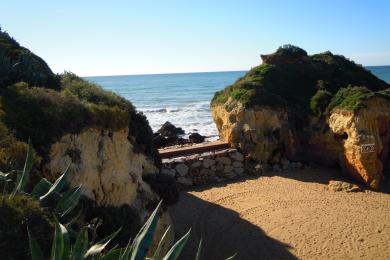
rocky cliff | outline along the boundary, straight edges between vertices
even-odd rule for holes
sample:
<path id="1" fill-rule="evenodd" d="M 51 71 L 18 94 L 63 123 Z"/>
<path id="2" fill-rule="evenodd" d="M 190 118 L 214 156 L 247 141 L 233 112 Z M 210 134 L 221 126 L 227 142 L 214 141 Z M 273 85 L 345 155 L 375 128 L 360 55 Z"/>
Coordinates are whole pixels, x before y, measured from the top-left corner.
<path id="1" fill-rule="evenodd" d="M 248 157 L 263 163 L 273 163 L 283 157 L 293 160 L 313 161 L 327 165 L 340 165 L 345 173 L 367 184 L 373 188 L 377 188 L 383 176 L 383 169 L 388 163 L 388 123 L 390 116 L 387 109 L 390 104 L 388 84 L 377 78 L 368 71 L 343 57 L 329 52 L 310 56 L 303 50 L 294 46 L 283 46 L 276 53 L 269 55 L 262 55 L 263 64 L 254 68 L 232 85 L 217 93 L 211 103 L 213 117 L 222 139 L 241 149 Z"/>
<path id="2" fill-rule="evenodd" d="M 167 192 L 161 189 L 154 190 L 143 179 L 144 175 L 149 175 L 148 180 L 154 180 L 149 176 L 158 174 L 160 162 L 157 151 L 152 144 L 152 131 L 144 115 L 136 111 L 130 102 L 110 92 L 105 91 L 99 86 L 84 80 L 71 73 L 55 75 L 44 61 L 21 46 L 6 33 L 0 31 L 0 55 L 3 62 L 0 66 L 0 129 L 0 171 L 20 169 L 23 164 L 26 150 L 26 142 L 30 138 L 36 152 L 35 157 L 34 174 L 54 180 L 70 165 L 69 186 L 82 185 L 82 192 L 85 197 L 84 221 L 89 221 L 96 217 L 103 218 L 103 227 L 108 227 L 101 235 L 107 235 L 122 226 L 127 227 L 127 237 L 123 237 L 123 242 L 134 236 L 138 229 L 155 207 L 161 198 L 159 193 Z M 170 223 L 169 213 L 165 211 L 160 221 L 160 230 Z M 20 65 L 24 69 L 18 69 Z M 30 59 L 25 58 L 26 54 Z"/>

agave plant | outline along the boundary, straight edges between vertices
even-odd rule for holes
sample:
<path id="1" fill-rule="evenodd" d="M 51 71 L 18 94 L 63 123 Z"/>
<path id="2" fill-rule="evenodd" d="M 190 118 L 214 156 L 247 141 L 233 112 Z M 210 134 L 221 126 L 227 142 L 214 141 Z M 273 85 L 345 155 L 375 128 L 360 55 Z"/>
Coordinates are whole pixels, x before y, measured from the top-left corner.
<path id="1" fill-rule="evenodd" d="M 69 165 L 62 175 L 53 183 L 49 182 L 47 179 L 43 178 L 35 185 L 32 191 L 29 195 L 41 203 L 45 203 L 51 199 L 55 199 L 56 203 L 54 210 L 58 218 L 63 219 L 68 216 L 77 205 L 81 195 L 81 185 L 66 191 L 62 192 L 66 184 L 69 169 Z M 18 172 L 15 186 L 9 197 L 12 198 L 19 193 L 26 193 L 24 190 L 28 182 L 31 170 L 33 166 L 33 149 L 31 141 L 29 139 L 26 158 L 23 170 Z M 5 182 L 4 187 L 12 180 L 10 177 L 11 173 L 0 173 L 0 181 Z"/>
<path id="2" fill-rule="evenodd" d="M 180 239 L 176 242 L 164 256 L 161 255 L 162 249 L 165 245 L 169 228 L 165 232 L 151 258 L 147 258 L 157 226 L 159 212 L 161 208 L 161 201 L 136 236 L 134 240 L 130 241 L 126 247 L 120 248 L 115 247 L 110 250 L 106 250 L 108 245 L 121 229 L 118 230 L 109 236 L 94 244 L 89 242 L 87 229 L 85 226 L 78 234 L 75 243 L 70 246 L 68 230 L 63 225 L 56 221 L 51 254 L 51 260 L 65 259 L 74 260 L 90 259 L 107 260 L 113 259 L 124 260 L 141 260 L 145 259 L 156 260 L 160 259 L 167 260 L 174 260 L 180 255 L 187 241 L 190 234 L 190 230 Z M 32 260 L 43 260 L 43 254 L 38 244 L 29 231 L 29 238 Z M 199 250 L 197 255 L 201 254 Z"/>
<path id="3" fill-rule="evenodd" d="M 159 213 L 161 209 L 162 201 L 161 201 L 133 240 L 129 240 L 127 246 L 123 248 L 114 247 L 109 250 L 107 249 L 109 244 L 121 230 L 120 229 L 98 242 L 94 243 L 89 241 L 88 231 L 87 227 L 82 228 L 77 235 L 74 245 L 70 245 L 70 234 L 65 226 L 55 219 L 55 228 L 50 260 L 80 260 L 84 259 L 109 260 L 113 259 L 124 260 L 173 260 L 177 259 L 184 247 L 190 235 L 191 229 L 171 247 L 165 255 L 162 255 L 162 250 L 166 243 L 170 227 L 165 231 L 154 252 L 150 253 L 150 248 L 156 231 Z M 54 197 L 57 201 L 54 211 L 60 220 L 67 216 L 78 204 L 81 194 L 81 185 L 72 189 L 62 192 L 65 186 L 69 170 L 69 165 L 62 175 L 53 183 L 44 178 L 39 181 L 28 195 L 42 203 L 44 203 Z M 24 189 L 28 181 L 31 170 L 33 166 L 33 147 L 29 139 L 27 154 L 23 171 L 18 172 L 16 184 L 12 192 L 9 196 L 12 199 L 17 193 L 25 193 Z M 32 260 L 44 260 L 42 251 L 38 243 L 28 229 L 29 244 Z M 0 181 L 7 183 L 11 181 L 10 173 L 0 173 Z M 202 245 L 202 239 L 199 244 L 195 259 L 200 260 Z M 231 256 L 225 260 L 232 260 L 236 256 Z"/>

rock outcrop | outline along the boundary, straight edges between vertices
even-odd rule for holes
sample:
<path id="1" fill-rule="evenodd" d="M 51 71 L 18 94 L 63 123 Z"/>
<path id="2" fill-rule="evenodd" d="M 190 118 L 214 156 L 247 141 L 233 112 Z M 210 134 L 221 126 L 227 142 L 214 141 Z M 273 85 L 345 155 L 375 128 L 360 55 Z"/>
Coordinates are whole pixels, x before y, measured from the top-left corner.
<path id="1" fill-rule="evenodd" d="M 152 160 L 141 153 L 134 153 L 133 145 L 127 139 L 128 133 L 127 129 L 114 132 L 110 132 L 105 130 L 89 129 L 79 134 L 68 134 L 64 136 L 57 142 L 51 146 L 49 155 L 50 159 L 45 166 L 46 177 L 50 177 L 52 174 L 54 180 L 58 176 L 70 165 L 70 175 L 69 179 L 71 186 L 77 186 L 82 184 L 84 195 L 93 200 L 99 205 L 119 206 L 126 204 L 138 208 L 144 217 L 147 212 L 143 212 L 147 204 L 154 200 L 158 200 L 158 197 L 142 179 L 142 174 L 148 172 L 157 173 L 158 169 Z"/>
<path id="2" fill-rule="evenodd" d="M 113 232 L 121 226 L 129 227 L 128 237 L 124 237 L 124 242 L 133 237 L 160 200 L 160 195 L 168 192 L 160 189 L 150 176 L 158 174 L 161 161 L 152 142 L 153 133 L 144 115 L 136 110 L 130 102 L 113 93 L 105 91 L 99 86 L 68 72 L 60 75 L 54 74 L 43 60 L 22 47 L 6 33 L 0 31 L 0 57 L 4 63 L 0 64 L 0 72 L 8 72 L 0 75 L 0 171 L 19 169 L 24 160 L 27 140 L 30 138 L 36 152 L 34 160 L 34 174 L 54 180 L 70 165 L 69 185 L 73 187 L 82 184 L 82 193 L 87 204 L 84 208 L 95 209 L 81 215 L 91 218 L 100 217 L 104 215 L 117 220 L 107 224 L 103 236 Z M 171 223 L 165 202 L 164 211 L 158 230 L 162 231 Z M 152 185 L 142 179 L 147 174 Z M 113 215 L 119 212 L 121 217 Z M 156 236 L 162 236 L 162 232 Z"/>
<path id="3" fill-rule="evenodd" d="M 184 138 L 185 132 L 181 127 L 177 127 L 168 121 L 161 126 L 161 127 L 158 131 L 153 134 L 153 142 L 156 148 L 161 148 L 170 146 L 183 145 L 191 143 L 200 143 L 204 142 L 206 137 L 201 135 L 198 133 L 189 133 L 188 138 Z"/>
<path id="4" fill-rule="evenodd" d="M 389 163 L 389 136 L 390 104 L 389 85 L 361 67 L 341 56 L 334 55 L 329 52 L 308 56 L 305 51 L 293 46 L 287 46 L 279 49 L 275 54 L 263 56 L 263 64 L 253 69 L 235 83 L 216 94 L 211 104 L 213 117 L 219 131 L 221 139 L 240 149 L 250 158 L 265 163 L 277 163 L 278 158 L 285 157 L 294 161 L 313 161 L 329 166 L 340 165 L 345 173 L 365 183 L 373 188 L 377 188 L 383 176 L 383 170 Z M 363 86 L 365 87 L 352 87 L 351 85 Z"/>

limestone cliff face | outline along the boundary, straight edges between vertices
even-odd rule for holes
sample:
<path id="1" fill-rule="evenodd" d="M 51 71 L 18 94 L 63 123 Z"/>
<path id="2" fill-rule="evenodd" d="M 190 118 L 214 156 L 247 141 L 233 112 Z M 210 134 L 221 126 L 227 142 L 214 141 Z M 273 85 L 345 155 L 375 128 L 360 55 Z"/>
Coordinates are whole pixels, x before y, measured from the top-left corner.
<path id="1" fill-rule="evenodd" d="M 133 145 L 128 139 L 128 130 L 124 129 L 119 131 L 112 132 L 105 130 L 89 129 L 79 134 L 68 134 L 64 136 L 57 142 L 52 145 L 49 154 L 50 160 L 45 166 L 46 177 L 53 179 L 63 172 L 69 164 L 70 166 L 70 172 L 69 181 L 71 186 L 75 186 L 82 185 L 83 194 L 94 201 L 100 206 L 114 206 L 118 207 L 126 204 L 135 210 L 143 224 L 151 211 L 151 202 L 157 202 L 159 197 L 142 178 L 143 173 L 158 173 L 158 169 L 151 158 L 147 157 L 142 153 L 134 153 Z M 161 236 L 164 229 L 166 229 L 171 223 L 168 211 L 166 211 L 160 219 L 160 224 L 158 229 Z"/>
<path id="2" fill-rule="evenodd" d="M 246 109 L 239 105 L 229 112 L 225 106 L 215 105 L 212 108 L 212 115 L 219 131 L 220 138 L 236 147 L 240 148 L 250 157 L 262 162 L 267 162 L 282 143 L 289 144 L 286 150 L 291 156 L 295 156 L 295 144 L 296 140 L 292 132 L 288 127 L 288 113 L 285 111 L 272 109 L 268 107 L 255 107 L 251 109 Z"/>
<path id="3" fill-rule="evenodd" d="M 280 153 L 284 156 L 293 160 L 301 156 L 324 165 L 340 165 L 345 173 L 367 184 L 373 188 L 377 188 L 383 176 L 384 165 L 388 165 L 389 157 L 390 123 L 390 102 L 382 98 L 375 97 L 365 101 L 365 107 L 354 111 L 339 109 L 333 110 L 326 120 L 320 121 L 313 117 L 308 120 L 301 133 L 289 122 L 289 112 L 258 106 L 251 109 L 237 108 L 237 107 L 228 112 L 225 106 L 217 105 L 212 106 L 212 114 L 222 139 L 243 150 L 249 157 L 262 162 L 272 162 L 273 157 L 276 153 Z"/>
<path id="4" fill-rule="evenodd" d="M 106 205 L 119 206 L 123 204 L 142 206 L 142 202 L 137 194 L 137 190 L 145 196 L 145 199 L 156 200 L 156 196 L 142 180 L 142 174 L 144 171 L 153 172 L 158 172 L 158 170 L 151 160 L 141 153 L 134 153 L 132 144 L 127 140 L 128 130 L 109 132 L 104 130 L 90 129 L 78 135 L 73 135 L 69 134 L 62 137 L 60 141 L 51 146 L 50 155 L 50 161 L 45 168 L 52 174 L 57 176 L 70 164 L 71 175 L 69 180 L 72 186 L 83 185 L 83 191 L 86 196 L 101 205 Z"/>
<path id="5" fill-rule="evenodd" d="M 263 64 L 253 68 L 231 85 L 216 93 L 211 103 L 212 114 L 222 139 L 241 149 L 247 156 L 263 163 L 279 163 L 282 156 L 292 160 L 314 161 L 326 165 L 340 165 L 344 172 L 376 189 L 383 176 L 383 169 L 388 165 L 389 127 L 390 85 L 378 78 L 363 67 L 340 55 L 335 55 L 330 52 L 309 55 L 301 48 L 285 44 L 274 53 L 262 56 Z"/>
<path id="6" fill-rule="evenodd" d="M 366 108 L 360 109 L 355 112 L 340 110 L 336 110 L 329 116 L 329 126 L 331 131 L 337 136 L 341 136 L 340 143 L 343 152 L 340 155 L 340 163 L 343 168 L 347 172 L 353 176 L 359 178 L 373 188 L 377 188 L 383 176 L 383 168 L 387 165 L 389 157 L 390 125 L 390 102 L 382 98 L 373 98 L 365 102 Z"/>

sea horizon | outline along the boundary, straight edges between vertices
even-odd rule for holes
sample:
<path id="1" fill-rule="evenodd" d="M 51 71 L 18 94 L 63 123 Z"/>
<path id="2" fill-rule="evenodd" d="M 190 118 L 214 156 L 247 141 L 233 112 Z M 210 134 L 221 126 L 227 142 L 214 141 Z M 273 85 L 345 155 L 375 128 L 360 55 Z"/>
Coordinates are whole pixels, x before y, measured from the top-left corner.
<path id="1" fill-rule="evenodd" d="M 245 75 L 247 71 L 227 71 L 205 72 L 153 74 L 129 75 L 93 76 L 84 78 L 100 85 L 105 89 L 113 92 L 131 101 L 137 110 L 145 114 L 151 126 L 153 131 L 156 131 L 167 121 L 185 130 L 186 135 L 196 132 L 208 137 L 207 140 L 212 141 L 218 139 L 218 132 L 211 115 L 210 102 L 215 93 L 232 84 L 239 78 Z M 366 66 L 365 68 L 381 79 L 390 83 L 390 65 L 384 66 Z"/>
<path id="2" fill-rule="evenodd" d="M 252 66 L 250 69 L 246 70 L 225 70 L 217 71 L 219 70 L 213 71 L 203 71 L 183 72 L 176 72 L 156 73 L 150 73 L 130 74 L 122 74 L 102 75 L 92 75 L 80 76 L 83 78 L 89 78 L 94 77 L 92 78 L 101 77 L 107 77 L 126 76 L 138 76 L 157 75 L 169 75 L 184 74 L 188 74 L 207 73 L 222 73 L 227 72 L 225 73 L 232 72 L 246 72 L 253 68 Z M 364 68 L 379 67 L 390 67 L 390 63 L 389 65 L 370 65 L 366 66 L 362 65 Z"/>

